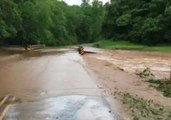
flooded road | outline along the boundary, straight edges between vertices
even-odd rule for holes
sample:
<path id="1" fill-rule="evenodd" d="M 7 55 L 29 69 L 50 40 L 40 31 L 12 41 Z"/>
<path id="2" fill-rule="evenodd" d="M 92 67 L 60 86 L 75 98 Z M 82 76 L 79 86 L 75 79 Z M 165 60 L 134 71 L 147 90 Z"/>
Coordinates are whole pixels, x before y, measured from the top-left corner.
<path id="1" fill-rule="evenodd" d="M 0 72 L 0 95 L 2 96 L 8 94 L 10 94 L 22 99 L 30 99 L 34 97 L 35 96 L 47 96 L 73 94 L 79 94 L 96 95 L 100 95 L 100 92 L 96 85 L 94 80 L 91 77 L 85 67 L 84 61 L 82 59 L 76 52 L 66 52 L 60 53 L 62 52 L 56 52 L 56 55 L 42 56 L 36 56 L 34 55 L 38 53 L 30 53 L 28 54 L 33 54 L 32 56 L 26 57 L 25 56 L 19 60 L 3 65 L 1 65 Z"/>
<path id="2" fill-rule="evenodd" d="M 7 56 L 7 59 L 0 59 L 0 96 L 3 96 L 9 94 L 15 96 L 22 103 L 18 103 L 12 106 L 10 110 L 6 115 L 5 120 L 52 120 L 56 119 L 63 120 L 119 120 L 118 115 L 110 113 L 110 107 L 101 95 L 101 90 L 97 86 L 94 78 L 84 62 L 81 56 L 75 51 L 71 49 L 62 49 L 54 50 L 35 51 L 28 53 L 20 53 L 15 57 Z"/>
<path id="3" fill-rule="evenodd" d="M 115 114 L 111 114 L 110 110 L 108 105 L 107 105 L 105 100 L 99 97 L 95 97 L 77 96 L 60 96 L 62 97 L 57 97 L 48 99 L 41 101 L 29 103 L 23 103 L 18 105 L 14 105 L 10 110 L 7 115 L 6 114 L 5 120 L 118 120 L 120 119 L 119 115 Z"/>

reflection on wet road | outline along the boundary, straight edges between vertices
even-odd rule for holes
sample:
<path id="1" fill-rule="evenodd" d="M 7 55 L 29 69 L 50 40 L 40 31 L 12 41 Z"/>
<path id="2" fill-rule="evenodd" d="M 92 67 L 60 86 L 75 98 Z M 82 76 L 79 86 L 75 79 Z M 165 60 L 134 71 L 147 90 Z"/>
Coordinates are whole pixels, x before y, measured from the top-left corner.
<path id="1" fill-rule="evenodd" d="M 90 72 L 87 68 L 83 60 L 80 56 L 76 51 L 64 50 L 58 50 L 51 52 L 54 54 L 49 54 L 50 51 L 48 50 L 48 54 L 46 54 L 47 51 L 41 51 L 44 53 L 42 54 L 38 52 L 29 53 L 25 53 L 19 54 L 20 57 L 8 63 L 0 64 L 0 96 L 3 96 L 7 94 L 13 95 L 17 98 L 21 99 L 21 103 L 13 105 L 9 112 L 7 114 L 5 120 L 52 120 L 56 119 L 63 120 L 117 120 L 119 115 L 115 114 L 115 118 L 110 112 L 109 107 L 104 100 L 101 95 L 101 90 L 97 86 L 95 82 L 93 77 Z M 84 95 L 82 96 L 76 96 L 78 95 Z M 89 97 L 94 96 L 96 97 Z"/>
<path id="2" fill-rule="evenodd" d="M 119 120 L 119 115 L 116 114 L 112 115 L 109 108 L 104 99 L 103 99 L 99 97 L 95 97 L 77 96 L 62 96 L 64 97 L 60 97 L 52 98 L 48 99 L 37 102 L 29 103 L 24 103 L 17 105 L 15 105 L 11 108 L 6 117 L 5 120 Z"/>
<path id="3" fill-rule="evenodd" d="M 92 78 L 89 74 L 84 66 L 85 66 L 83 61 L 81 57 L 75 52 L 68 52 L 66 53 L 47 56 L 25 58 L 19 61 L 3 66 L 3 67 L 0 71 L 0 83 L 1 81 L 0 88 L 0 95 L 3 95 L 10 94 L 22 99 L 30 99 L 35 96 L 39 96 L 39 97 L 43 96 L 76 94 L 80 94 L 95 95 L 100 94 L 100 92 L 97 87 Z"/>

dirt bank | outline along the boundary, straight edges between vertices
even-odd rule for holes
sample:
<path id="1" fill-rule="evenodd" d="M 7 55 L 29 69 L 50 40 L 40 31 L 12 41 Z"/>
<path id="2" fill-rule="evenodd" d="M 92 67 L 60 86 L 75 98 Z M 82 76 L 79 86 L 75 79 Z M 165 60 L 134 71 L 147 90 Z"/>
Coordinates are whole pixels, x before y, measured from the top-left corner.
<path id="1" fill-rule="evenodd" d="M 152 87 L 149 87 L 149 83 L 145 82 L 140 78 L 133 73 L 135 72 L 129 72 L 130 69 L 132 69 L 132 66 L 137 69 L 139 64 L 139 66 L 143 65 L 145 66 L 149 64 L 154 66 L 154 63 L 162 63 L 159 65 L 163 65 L 170 66 L 171 54 L 166 54 L 147 52 L 128 51 L 124 51 L 118 50 L 120 51 L 105 51 L 102 53 L 94 55 L 88 55 L 84 56 L 85 61 L 86 60 L 87 64 L 94 72 L 98 77 L 99 82 L 98 80 L 99 86 L 101 86 L 104 90 L 105 88 L 104 94 L 110 96 L 115 96 L 115 93 L 124 92 L 137 96 L 146 100 L 150 100 L 154 102 L 155 104 L 159 104 L 168 108 L 171 109 L 171 98 L 166 98 L 168 97 L 163 96 L 163 94 Z M 126 63 L 133 65 L 128 67 L 127 68 L 129 69 L 126 69 Z M 163 73 L 163 71 L 159 71 L 159 73 Z M 167 74 L 163 76 L 166 78 Z M 143 60 L 146 59 L 146 61 Z"/>

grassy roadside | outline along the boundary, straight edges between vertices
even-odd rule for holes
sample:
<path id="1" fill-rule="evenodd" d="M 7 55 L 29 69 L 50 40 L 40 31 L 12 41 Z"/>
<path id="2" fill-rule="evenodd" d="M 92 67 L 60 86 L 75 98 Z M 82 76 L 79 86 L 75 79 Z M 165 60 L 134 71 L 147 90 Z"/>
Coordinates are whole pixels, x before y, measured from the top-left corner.
<path id="1" fill-rule="evenodd" d="M 151 80 L 146 81 L 152 84 L 150 85 L 156 88 L 156 89 L 162 92 L 163 92 L 164 96 L 169 97 L 171 97 L 171 83 L 168 79 L 167 81 L 165 80 L 166 81 L 160 80 L 155 80 L 151 79 Z"/>
<path id="2" fill-rule="evenodd" d="M 171 52 L 171 45 L 165 45 L 149 46 L 143 45 L 131 43 L 127 41 L 114 41 L 106 40 L 102 40 L 100 41 L 99 41 L 95 43 L 94 44 L 95 47 L 98 47 L 108 49 L 118 49 L 133 50 L 137 50 L 152 51 L 167 52 Z"/>
<path id="3" fill-rule="evenodd" d="M 126 108 L 128 109 L 128 113 L 133 117 L 133 120 L 170 120 L 171 118 L 171 111 L 168 109 L 160 105 L 152 103 L 154 102 L 152 101 L 148 101 L 144 99 L 140 98 L 136 96 L 134 96 L 128 93 L 121 93 L 120 96 L 120 98 L 122 102 L 125 107 Z"/>
<path id="4" fill-rule="evenodd" d="M 163 95 L 167 97 L 171 97 L 171 79 L 165 79 L 167 78 L 163 79 L 157 79 L 153 73 L 152 72 L 150 68 L 148 66 L 147 68 L 142 71 L 143 72 L 137 73 L 135 74 L 137 75 L 145 81 L 150 83 L 150 86 L 155 88 L 163 93 Z"/>

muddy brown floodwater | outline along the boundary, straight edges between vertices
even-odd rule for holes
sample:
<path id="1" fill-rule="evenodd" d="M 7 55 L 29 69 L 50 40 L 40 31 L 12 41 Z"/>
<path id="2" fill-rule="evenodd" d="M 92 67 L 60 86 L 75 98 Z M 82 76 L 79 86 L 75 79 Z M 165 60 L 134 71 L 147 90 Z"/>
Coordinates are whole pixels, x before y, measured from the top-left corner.
<path id="1" fill-rule="evenodd" d="M 18 48 L 17 51 L 9 49 L 6 51 L 0 54 L 0 96 L 11 95 L 16 97 L 20 102 L 12 105 L 10 110 L 6 113 L 5 120 L 56 120 L 119 120 L 121 119 L 117 111 L 111 111 L 111 108 L 107 101 L 104 99 L 100 89 L 97 87 L 95 79 L 87 67 L 82 58 L 74 49 L 66 48 L 60 49 L 47 49 L 35 51 L 26 52 Z"/>
<path id="2" fill-rule="evenodd" d="M 112 96 L 114 97 L 121 102 L 122 101 L 119 96 L 120 96 L 120 93 L 128 93 L 135 97 L 136 98 L 141 98 L 148 101 L 153 101 L 153 103 L 163 106 L 167 108 L 171 109 L 171 98 L 164 96 L 162 92 L 153 87 L 151 87 L 151 84 L 145 81 L 134 73 L 137 71 L 141 71 L 147 67 L 151 68 L 153 73 L 159 78 L 169 78 L 170 69 L 171 61 L 171 54 L 169 53 L 153 52 L 139 51 L 121 50 L 104 50 L 100 52 L 102 53 L 94 54 L 88 54 L 84 56 L 84 59 L 91 70 L 95 72 L 98 78 L 99 84 L 104 90 L 104 94 L 107 96 Z M 127 118 L 134 119 L 127 113 L 130 113 L 130 108 L 125 107 L 125 102 L 123 102 L 123 106 L 120 102 L 121 108 L 121 112 L 123 112 L 124 116 L 126 116 L 126 120 L 127 120 Z"/>
<path id="3" fill-rule="evenodd" d="M 22 99 L 23 100 L 27 99 L 26 100 L 34 98 L 36 96 L 50 96 L 54 94 L 59 94 L 57 95 L 76 93 L 81 94 L 86 93 L 90 95 L 94 95 L 95 94 L 100 93 L 97 87 L 94 82 L 94 81 L 84 68 L 84 63 L 82 59 L 77 53 L 70 50 L 71 52 L 66 52 L 63 50 L 55 50 L 57 51 L 51 50 L 52 51 L 46 50 L 48 51 L 36 51 L 28 52 L 20 54 L 13 54 L 9 56 L 5 56 L 6 58 L 0 65 L 0 95 L 2 96 L 8 94 L 10 94 Z"/>
<path id="4" fill-rule="evenodd" d="M 106 51 L 101 54 L 94 56 L 95 57 L 100 60 L 104 60 L 109 62 L 116 66 L 117 67 L 122 69 L 129 73 L 134 73 L 143 71 L 146 67 L 149 67 L 157 78 L 161 79 L 168 78 L 170 77 L 171 63 L 171 55 L 170 53 L 154 52 L 135 51 L 121 50 L 116 50 L 112 51 L 108 50 L 109 51 Z"/>

